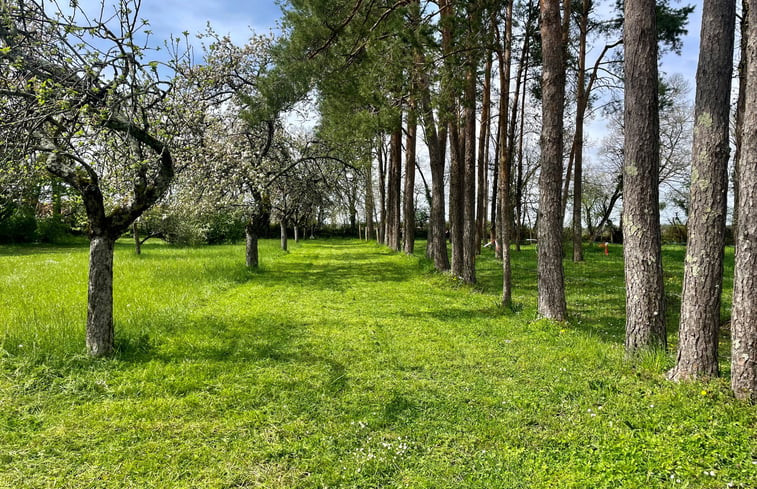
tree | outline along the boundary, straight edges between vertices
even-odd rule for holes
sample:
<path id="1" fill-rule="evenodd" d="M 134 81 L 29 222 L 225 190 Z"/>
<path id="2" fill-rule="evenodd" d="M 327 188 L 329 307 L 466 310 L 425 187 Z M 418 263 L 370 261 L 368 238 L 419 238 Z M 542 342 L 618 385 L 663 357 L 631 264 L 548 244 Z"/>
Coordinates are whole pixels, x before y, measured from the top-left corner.
<path id="1" fill-rule="evenodd" d="M 541 143 L 542 159 L 539 183 L 540 192 L 538 226 L 538 314 L 546 318 L 562 321 L 566 319 L 566 308 L 562 259 L 561 187 L 563 138 L 563 121 L 565 90 L 565 72 L 563 34 L 560 18 L 560 2 L 556 0 L 541 2 L 541 28 L 543 65 L 541 90 L 542 94 L 542 118 Z"/>
<path id="2" fill-rule="evenodd" d="M 114 343 L 112 284 L 114 241 L 165 193 L 174 175 L 171 135 L 181 119 L 182 102 L 172 97 L 171 85 L 161 81 L 155 62 L 144 62 L 146 48 L 137 42 L 147 23 L 139 19 L 139 1 L 121 0 L 111 14 L 103 4 L 99 15 L 88 14 L 75 4 L 68 13 L 49 10 L 50 3 L 33 0 L 0 3 L 0 70 L 4 75 L 0 85 L 2 148 L 4 166 L 23 161 L 42 164 L 50 173 L 62 179 L 82 196 L 87 215 L 90 251 L 86 345 L 90 356 L 102 356 L 111 353 Z"/>
<path id="3" fill-rule="evenodd" d="M 659 136 L 657 46 L 654 0 L 628 0 L 625 4 L 624 38 L 625 52 L 624 70 L 625 78 L 624 113 L 625 142 L 623 179 L 624 195 L 623 225 L 626 293 L 626 353 L 632 355 L 644 349 L 666 346 L 665 308 L 662 273 L 661 242 L 659 219 Z"/>
<path id="4" fill-rule="evenodd" d="M 676 366 L 668 375 L 673 381 L 701 377 L 713 377 L 718 375 L 718 336 L 720 324 L 720 313 L 727 204 L 729 146 L 729 127 L 730 91 L 735 23 L 735 0 L 706 0 L 703 7 L 700 52 L 696 84 L 695 121 L 689 209 L 688 236 L 682 296 L 678 350 Z"/>
<path id="5" fill-rule="evenodd" d="M 757 212 L 754 207 L 757 200 L 757 7 L 750 0 L 747 4 L 746 30 L 741 34 L 746 36 L 746 80 L 743 122 L 741 138 L 742 144 L 739 164 L 739 183 L 738 232 L 736 238 L 733 305 L 731 325 L 732 350 L 731 355 L 731 386 L 737 398 L 757 402 L 757 309 L 757 296 L 754 292 L 757 281 Z"/>

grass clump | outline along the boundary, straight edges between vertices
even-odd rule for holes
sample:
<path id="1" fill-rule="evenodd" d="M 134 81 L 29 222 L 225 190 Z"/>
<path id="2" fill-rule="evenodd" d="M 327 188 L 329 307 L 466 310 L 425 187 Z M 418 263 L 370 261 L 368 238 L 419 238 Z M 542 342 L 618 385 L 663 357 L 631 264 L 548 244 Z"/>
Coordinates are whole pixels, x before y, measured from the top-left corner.
<path id="1" fill-rule="evenodd" d="M 109 360 L 92 360 L 83 355 L 87 247 L 83 246 L 0 248 L 0 487 L 55 487 L 478 488 L 757 487 L 756 409 L 732 400 L 725 379 L 705 384 L 671 384 L 663 379 L 672 357 L 661 354 L 631 365 L 623 359 L 623 282 L 621 249 L 612 249 L 609 257 L 588 250 L 586 263 L 565 263 L 570 320 L 561 324 L 536 319 L 536 256 L 532 248 L 513 255 L 515 314 L 498 307 L 501 267 L 486 253 L 479 262 L 479 282 L 475 288 L 457 286 L 447 276 L 431 273 L 425 259 L 394 254 L 382 247 L 349 240 L 305 241 L 283 254 L 270 242 L 263 242 L 261 271 L 245 270 L 242 246 L 180 248 L 151 244 L 137 258 L 126 244 L 117 246 L 115 272 L 117 354 Z M 679 247 L 665 250 L 669 299 L 679 294 L 683 255 Z"/>

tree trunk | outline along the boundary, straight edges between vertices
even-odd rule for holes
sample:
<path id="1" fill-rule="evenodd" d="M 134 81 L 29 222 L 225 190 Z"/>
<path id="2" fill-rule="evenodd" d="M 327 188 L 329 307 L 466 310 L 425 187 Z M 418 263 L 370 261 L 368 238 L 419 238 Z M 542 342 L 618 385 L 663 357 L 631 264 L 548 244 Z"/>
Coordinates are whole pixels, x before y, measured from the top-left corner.
<path id="1" fill-rule="evenodd" d="M 518 159 L 516 167 L 515 184 L 515 220 L 516 224 L 514 233 L 516 246 L 516 251 L 521 251 L 522 231 L 524 223 L 523 208 L 523 189 L 524 185 L 523 164 L 523 145 L 524 139 L 525 107 L 526 98 L 525 89 L 526 83 L 528 79 L 529 63 L 528 50 L 524 49 L 526 53 L 523 81 L 524 93 L 521 100 L 520 121 L 518 143 Z"/>
<path id="2" fill-rule="evenodd" d="M 719 331 L 727 202 L 729 148 L 729 104 L 735 24 L 735 0 L 704 0 L 700 47 L 696 86 L 695 121 L 692 161 L 687 251 L 686 255 L 679 330 L 679 340 L 676 366 L 669 374 L 671 379 L 677 381 L 703 377 L 714 377 L 718 375 L 718 335 Z"/>
<path id="3" fill-rule="evenodd" d="M 374 197 L 372 175 L 372 163 L 369 163 L 366 168 L 365 179 L 365 191 L 366 195 L 365 200 L 365 205 L 366 227 L 365 240 L 367 241 L 371 240 L 374 233 L 374 221 L 373 217 L 374 213 Z"/>
<path id="4" fill-rule="evenodd" d="M 141 245 L 142 243 L 140 239 L 140 236 L 137 222 L 135 221 L 132 225 L 132 231 L 133 237 L 135 244 L 135 254 L 140 255 L 141 253 Z"/>
<path id="5" fill-rule="evenodd" d="M 736 241 L 736 251 L 732 318 L 731 325 L 732 347 L 731 386 L 737 398 L 757 402 L 757 293 L 757 211 L 756 207 L 757 203 L 757 9 L 751 0 L 748 5 L 747 28 L 744 34 L 747 38 L 746 61 L 746 83 L 741 157 L 738 163 L 740 176 L 739 181 L 738 235 Z"/>
<path id="6" fill-rule="evenodd" d="M 411 100 L 407 118 L 406 156 L 404 188 L 403 224 L 404 252 L 409 255 L 413 255 L 415 240 L 415 182 L 416 160 L 417 122 L 416 108 L 413 100 Z"/>
<path id="7" fill-rule="evenodd" d="M 254 223 L 250 222 L 245 226 L 246 244 L 246 264 L 248 268 L 257 268 L 259 264 L 258 245 L 258 235 Z"/>
<path id="8" fill-rule="evenodd" d="M 280 240 L 281 248 L 284 252 L 288 250 L 287 223 L 285 219 L 281 218 L 279 223 L 280 225 Z"/>
<path id="9" fill-rule="evenodd" d="M 401 169 L 402 165 L 401 156 L 401 140 L 402 132 L 401 125 L 395 129 L 391 136 L 387 199 L 387 245 L 394 251 L 399 251 L 401 247 L 400 231 L 401 227 L 400 222 L 400 209 Z"/>
<path id="10" fill-rule="evenodd" d="M 88 291 L 88 308 L 86 332 L 86 344 L 89 355 L 99 357 L 110 354 L 113 350 L 114 338 L 113 315 L 113 268 L 114 240 L 106 236 L 92 236 L 90 242 L 89 274 Z"/>
<path id="11" fill-rule="evenodd" d="M 531 13 L 533 11 L 531 2 L 529 2 L 528 9 L 529 15 L 526 23 L 520 60 L 516 80 L 516 85 L 509 123 L 507 149 L 507 163 L 510 174 L 509 182 L 512 186 L 512 176 L 515 159 L 516 130 L 520 103 L 521 121 L 521 138 L 518 145 L 519 165 L 523 165 L 520 155 L 522 148 L 522 119 L 525 108 L 524 104 L 526 96 L 525 91 L 529 59 L 529 49 L 533 19 Z M 509 192 L 508 218 L 510 242 L 513 242 L 513 229 L 515 229 L 516 250 L 520 251 L 520 203 L 513 204 L 512 192 Z M 520 101 L 521 88 L 523 88 L 523 100 Z M 516 181 L 516 198 L 518 200 L 517 185 Z"/>
<path id="12" fill-rule="evenodd" d="M 387 222 L 386 188 L 386 157 L 384 149 L 384 138 L 380 134 L 377 152 L 377 157 L 379 177 L 379 196 L 380 218 L 378 233 L 378 241 L 382 244 L 387 244 L 386 234 Z"/>
<path id="13" fill-rule="evenodd" d="M 454 121 L 449 124 L 450 153 L 451 157 L 449 177 L 449 201 L 450 239 L 452 250 L 452 259 L 451 268 L 454 276 L 459 277 L 463 275 L 464 262 L 463 255 L 464 242 L 463 238 L 464 202 L 464 163 L 461 148 L 458 122 Z"/>
<path id="14" fill-rule="evenodd" d="M 565 90 L 565 73 L 564 50 L 560 20 L 560 5 L 558 1 L 543 1 L 540 5 L 542 20 L 541 26 L 543 67 L 542 76 L 542 126 L 541 137 L 542 159 L 539 186 L 540 190 L 538 224 L 538 315 L 555 320 L 562 321 L 566 319 L 566 307 L 562 258 L 561 190 L 563 135 L 563 121 Z"/>
<path id="15" fill-rule="evenodd" d="M 506 11 L 505 30 L 503 38 L 504 45 L 499 58 L 500 65 L 499 76 L 501 98 L 499 107 L 498 134 L 499 157 L 498 166 L 499 180 L 498 199 L 499 203 L 498 234 L 498 243 L 503 265 L 502 305 L 509 308 L 512 304 L 512 294 L 510 253 L 511 231 L 511 200 L 510 196 L 511 182 L 512 140 L 508 141 L 507 119 L 509 108 L 510 70 L 512 46 L 512 24 L 513 2 L 509 2 Z M 517 105 L 517 99 L 514 105 Z"/>
<path id="16" fill-rule="evenodd" d="M 295 243 L 299 243 L 299 227 L 296 223 L 293 227 L 294 239 Z M 358 238 L 360 238 L 360 233 L 358 230 Z"/>
<path id="17" fill-rule="evenodd" d="M 583 158 L 583 136 L 585 112 L 588 104 L 588 98 L 585 85 L 585 79 L 588 26 L 588 18 L 591 4 L 590 0 L 582 0 L 582 10 L 579 25 L 579 56 L 577 98 L 576 126 L 573 146 L 574 150 L 573 221 L 572 225 L 573 231 L 573 262 L 583 261 L 582 236 L 582 186 L 583 172 L 582 168 Z"/>
<path id="18" fill-rule="evenodd" d="M 475 264 L 477 251 L 476 240 L 477 235 L 476 218 L 476 86 L 477 79 L 476 74 L 476 58 L 472 51 L 468 54 L 466 80 L 464 117 L 465 121 L 464 130 L 464 160 L 463 183 L 463 268 L 461 276 L 464 282 L 472 284 L 476 282 Z"/>
<path id="19" fill-rule="evenodd" d="M 510 170 L 509 165 L 511 149 L 507 144 L 507 118 L 509 111 L 509 100 L 511 69 L 512 43 L 513 2 L 508 2 L 505 15 L 504 35 L 502 40 L 503 44 L 498 50 L 500 94 L 498 141 L 499 150 L 498 173 L 498 205 L 496 235 L 500 250 L 497 255 L 504 260 L 509 259 L 509 254 L 505 258 L 505 241 L 509 243 L 510 239 L 506 234 L 509 230 L 510 217 L 509 213 L 510 205 L 509 193 L 510 181 Z M 504 292 L 503 297 L 509 295 L 509 282 Z M 509 281 L 509 277 L 505 276 L 502 281 Z M 504 265 L 509 268 L 509 262 Z"/>
<path id="20" fill-rule="evenodd" d="M 430 235 L 428 245 L 435 268 L 439 271 L 447 271 L 450 267 L 447 249 L 445 230 L 446 225 L 445 214 L 444 181 L 445 162 L 442 147 L 447 142 L 439 133 L 431 104 L 430 85 L 427 73 L 417 71 L 422 119 L 424 130 L 424 137 L 429 151 L 429 164 L 431 172 L 431 212 L 429 226 Z M 415 58 L 420 62 L 424 62 L 419 52 Z"/>
<path id="21" fill-rule="evenodd" d="M 498 131 L 496 138 L 494 164 L 492 173 L 493 173 L 491 192 L 490 223 L 490 233 L 492 241 L 496 241 L 499 240 L 499 232 L 498 228 L 499 224 L 499 203 L 498 199 L 499 189 L 499 163 L 500 155 L 503 149 L 499 142 L 500 138 L 501 124 L 497 123 Z M 501 250 L 495 247 L 495 259 L 501 259 Z"/>
<path id="22" fill-rule="evenodd" d="M 624 118 L 625 136 L 623 196 L 624 200 L 623 225 L 626 293 L 626 353 L 630 356 L 641 350 L 658 347 L 666 349 L 665 313 L 659 217 L 659 137 L 657 44 L 654 0 L 635 0 L 625 2 L 624 42 L 625 46 L 625 97 Z"/>
<path id="23" fill-rule="evenodd" d="M 491 97 L 491 81 L 492 59 L 491 53 L 489 53 L 486 60 L 484 72 L 483 96 L 481 114 L 481 122 L 479 136 L 477 175 L 478 183 L 477 181 L 476 224 L 477 228 L 476 245 L 476 253 L 480 255 L 482 241 L 486 238 L 485 234 L 486 216 L 486 208 L 487 192 L 486 185 L 488 169 L 489 142 L 491 123 L 490 119 Z M 496 24 L 492 23 L 491 29 Z"/>
<path id="24" fill-rule="evenodd" d="M 741 154 L 745 100 L 746 80 L 747 39 L 746 35 L 748 23 L 747 21 L 749 5 L 747 0 L 742 0 L 742 10 L 740 24 L 740 59 L 738 67 L 738 96 L 736 108 L 735 141 L 735 151 L 733 161 L 733 203 L 732 226 L 732 235 L 735 243 L 736 236 L 738 235 L 738 210 L 740 201 L 739 188 L 739 163 Z"/>

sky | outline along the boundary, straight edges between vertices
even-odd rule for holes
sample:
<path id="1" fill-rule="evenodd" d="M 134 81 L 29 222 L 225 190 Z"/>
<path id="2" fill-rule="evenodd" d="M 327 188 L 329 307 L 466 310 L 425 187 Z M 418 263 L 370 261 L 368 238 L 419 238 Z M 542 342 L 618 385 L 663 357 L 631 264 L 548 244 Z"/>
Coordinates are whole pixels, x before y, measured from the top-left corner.
<path id="1" fill-rule="evenodd" d="M 258 33 L 264 33 L 277 29 L 277 22 L 281 14 L 280 8 L 274 0 L 206 0 L 199 2 L 188 2 L 184 0 L 142 0 L 142 16 L 150 21 L 156 39 L 165 39 L 170 34 L 179 34 L 186 30 L 193 34 L 203 31 L 208 21 L 221 34 L 229 34 L 236 42 L 243 42 L 248 36 L 251 29 Z M 672 6 L 681 6 L 685 4 L 692 4 L 696 7 L 689 24 L 688 33 L 684 38 L 682 55 L 668 54 L 661 61 L 661 70 L 669 74 L 681 73 L 693 83 L 698 54 L 699 34 L 701 19 L 701 0 L 672 0 Z M 99 0 L 88 0 L 82 3 L 99 3 Z"/>

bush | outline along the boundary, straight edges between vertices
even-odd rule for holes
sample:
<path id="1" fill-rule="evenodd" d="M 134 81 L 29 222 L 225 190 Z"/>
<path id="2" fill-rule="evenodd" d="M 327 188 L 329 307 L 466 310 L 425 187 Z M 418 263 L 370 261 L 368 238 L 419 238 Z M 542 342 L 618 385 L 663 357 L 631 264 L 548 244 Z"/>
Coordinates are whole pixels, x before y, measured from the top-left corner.
<path id="1" fill-rule="evenodd" d="M 58 242 L 70 233 L 70 227 L 56 217 L 51 217 L 49 218 L 41 219 L 37 221 L 37 239 L 42 242 L 49 243 L 54 243 Z"/>
<path id="2" fill-rule="evenodd" d="M 33 208 L 28 207 L 20 207 L 13 210 L 9 217 L 0 222 L 0 242 L 7 243 L 14 243 L 31 242 L 36 239 L 37 227 L 37 222 Z"/>

